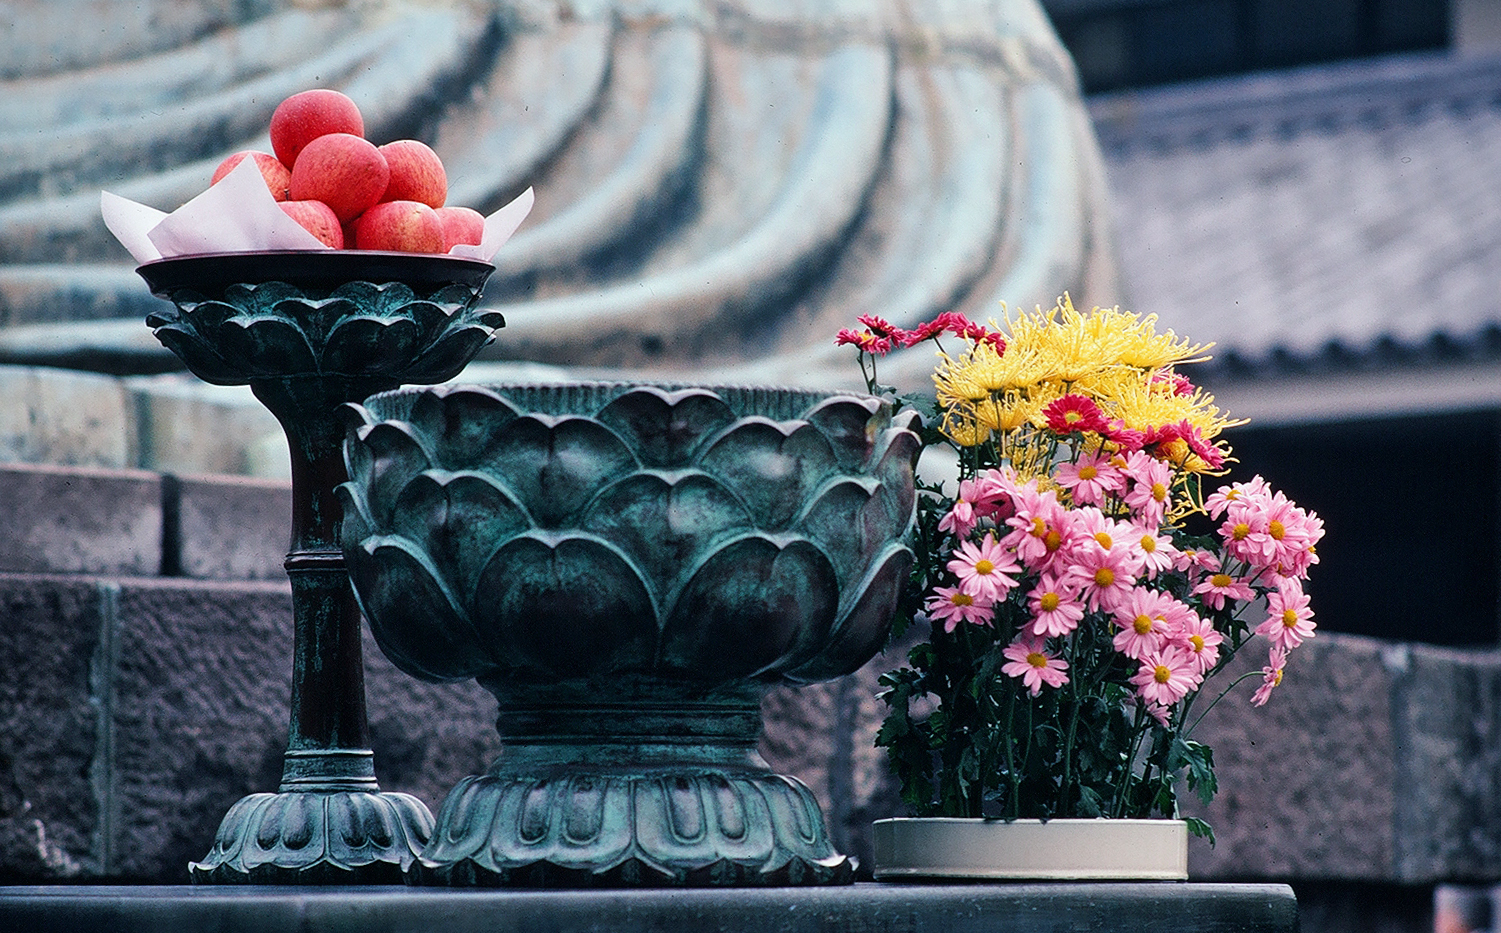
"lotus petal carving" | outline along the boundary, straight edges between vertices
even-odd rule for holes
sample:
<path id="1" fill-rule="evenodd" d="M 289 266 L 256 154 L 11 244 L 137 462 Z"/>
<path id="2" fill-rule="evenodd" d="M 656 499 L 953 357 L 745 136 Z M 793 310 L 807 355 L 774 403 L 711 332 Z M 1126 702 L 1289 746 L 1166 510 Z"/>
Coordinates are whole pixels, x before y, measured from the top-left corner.
<path id="1" fill-rule="evenodd" d="M 194 881 L 216 883 L 291 883 L 312 884 L 349 883 L 355 870 L 364 869 L 374 882 L 399 883 L 403 871 L 413 863 L 433 830 L 433 818 L 422 803 L 410 795 L 396 793 L 329 792 L 321 793 L 265 793 L 249 795 L 237 802 L 228 814 L 212 848 L 203 861 L 189 865 Z M 247 827 L 243 833 L 226 833 L 226 827 Z"/>
<path id="2" fill-rule="evenodd" d="M 771 885 L 848 883 L 854 867 L 843 855 L 810 856 L 808 849 L 823 836 L 818 803 L 804 785 L 773 774 L 711 773 L 678 776 L 575 773 L 566 776 L 510 779 L 489 774 L 467 778 L 450 794 L 438 818 L 439 832 L 411 869 L 417 883 L 549 886 L 582 884 L 645 885 Z"/>
<path id="3" fill-rule="evenodd" d="M 604 541 L 579 534 L 554 535 L 539 531 L 511 538 L 498 549 L 480 574 L 472 598 L 471 617 L 496 670 L 518 669 L 526 675 L 548 679 L 587 679 L 624 670 L 640 670 L 650 666 L 656 631 L 656 611 L 643 579 L 623 554 Z"/>

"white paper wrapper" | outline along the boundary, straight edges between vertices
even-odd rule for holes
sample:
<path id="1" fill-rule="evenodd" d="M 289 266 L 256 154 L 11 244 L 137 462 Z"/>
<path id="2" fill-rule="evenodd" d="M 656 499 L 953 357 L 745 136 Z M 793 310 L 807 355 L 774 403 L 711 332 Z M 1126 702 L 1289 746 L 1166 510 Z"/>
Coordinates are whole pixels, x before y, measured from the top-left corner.
<path id="1" fill-rule="evenodd" d="M 327 250 L 327 246 L 280 210 L 253 159 L 247 158 L 217 183 L 169 214 L 105 191 L 101 193 L 101 212 L 107 227 L 139 263 L 192 254 L 272 250 Z M 534 194 L 530 187 L 518 197 L 486 218 L 482 242 L 478 246 L 461 244 L 450 249 L 451 255 L 489 262 L 533 208 Z"/>

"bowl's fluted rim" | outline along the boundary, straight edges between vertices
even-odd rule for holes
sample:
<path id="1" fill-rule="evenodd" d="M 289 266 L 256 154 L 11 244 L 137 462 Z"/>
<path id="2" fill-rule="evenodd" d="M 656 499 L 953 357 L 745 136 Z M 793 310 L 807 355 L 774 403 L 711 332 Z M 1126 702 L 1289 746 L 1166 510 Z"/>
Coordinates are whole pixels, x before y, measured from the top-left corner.
<path id="1" fill-rule="evenodd" d="M 371 413 L 383 418 L 405 418 L 419 397 L 476 389 L 499 395 L 520 408 L 547 414 L 593 415 L 619 396 L 637 389 L 654 389 L 669 393 L 701 391 L 714 394 L 724 401 L 737 416 L 759 415 L 783 420 L 802 417 L 814 407 L 831 399 L 846 398 L 863 402 L 883 400 L 864 392 L 753 384 L 711 384 L 688 381 L 643 379 L 639 380 L 590 380 L 559 382 L 524 382 L 452 383 L 436 386 L 408 386 L 372 395 L 362 403 Z"/>

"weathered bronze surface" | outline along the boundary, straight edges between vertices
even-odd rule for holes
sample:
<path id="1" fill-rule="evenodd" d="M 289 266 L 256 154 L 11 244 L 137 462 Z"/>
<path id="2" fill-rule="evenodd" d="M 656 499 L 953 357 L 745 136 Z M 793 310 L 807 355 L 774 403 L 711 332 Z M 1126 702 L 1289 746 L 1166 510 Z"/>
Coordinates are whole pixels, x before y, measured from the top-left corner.
<path id="1" fill-rule="evenodd" d="M 491 266 L 470 260 L 398 254 L 288 252 L 185 257 L 146 264 L 138 270 L 153 292 L 176 306 L 146 318 L 156 335 L 200 377 L 215 384 L 247 384 L 283 426 L 290 446 L 293 502 L 291 545 L 285 564 L 292 586 L 294 621 L 292 704 L 288 746 L 280 791 L 247 796 L 228 811 L 208 856 L 189 867 L 194 881 L 222 883 L 385 883 L 397 881 L 428 838 L 433 820 L 423 803 L 407 794 L 382 793 L 375 778 L 366 714 L 359 616 L 337 542 L 339 511 L 333 489 L 345 480 L 338 406 L 404 383 L 439 381 L 455 375 L 502 322 L 498 312 L 473 309 Z"/>
<path id="2" fill-rule="evenodd" d="M 400 668 L 434 681 L 475 677 L 498 698 L 504 752 L 487 774 L 463 780 L 444 803 L 432 840 L 409 874 L 418 883 L 465 885 L 776 885 L 848 883 L 854 866 L 830 845 L 816 800 L 800 782 L 772 773 L 756 752 L 761 694 L 771 683 L 819 681 L 854 671 L 881 647 L 913 555 L 901 541 L 913 520 L 916 435 L 877 398 L 770 389 L 570 384 L 526 387 L 443 387 L 382 394 L 350 407 L 342 540 L 354 584 L 380 646 Z"/>

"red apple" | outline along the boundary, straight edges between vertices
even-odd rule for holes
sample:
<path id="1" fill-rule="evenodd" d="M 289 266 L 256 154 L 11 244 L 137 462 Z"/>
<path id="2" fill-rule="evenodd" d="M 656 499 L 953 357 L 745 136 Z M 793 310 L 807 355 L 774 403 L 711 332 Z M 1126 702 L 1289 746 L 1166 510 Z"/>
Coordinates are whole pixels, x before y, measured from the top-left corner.
<path id="1" fill-rule="evenodd" d="M 334 249 L 342 249 L 346 241 L 338 218 L 332 209 L 323 202 L 315 200 L 282 201 L 279 206 L 286 214 L 306 229 L 326 245 Z"/>
<path id="2" fill-rule="evenodd" d="M 355 248 L 363 250 L 384 250 L 419 253 L 441 253 L 445 250 L 442 225 L 435 210 L 421 201 L 399 200 L 379 203 L 362 214 L 355 223 Z"/>
<path id="3" fill-rule="evenodd" d="M 309 142 L 321 136 L 332 133 L 346 133 L 362 137 L 364 133 L 363 119 L 354 102 L 344 94 L 330 89 L 314 89 L 295 94 L 285 99 L 274 111 L 270 121 L 269 131 L 274 153 L 284 165 L 293 168 L 299 155 Z"/>
<path id="4" fill-rule="evenodd" d="M 212 175 L 210 185 L 216 184 L 247 157 L 253 158 L 275 200 L 280 201 L 287 200 L 290 181 L 290 170 L 272 154 L 257 151 L 247 150 L 235 153 L 225 158 L 218 166 Z"/>
<path id="5" fill-rule="evenodd" d="M 459 244 L 479 245 L 483 238 L 485 218 L 478 211 L 471 208 L 458 206 L 444 206 L 436 210 L 443 231 L 444 241 L 443 252 L 448 252 L 452 246 Z"/>
<path id="6" fill-rule="evenodd" d="M 431 148 L 418 140 L 403 139 L 379 147 L 391 171 L 388 186 L 380 201 L 412 200 L 422 202 L 434 208 L 441 208 L 446 201 L 447 189 L 446 173 L 439 157 Z"/>
<path id="7" fill-rule="evenodd" d="M 342 222 L 352 219 L 377 203 L 389 182 L 389 171 L 384 158 L 376 146 L 356 135 L 345 133 L 333 133 L 320 136 L 308 143 L 292 167 L 289 194 L 290 200 L 319 200 L 331 207 Z"/>

